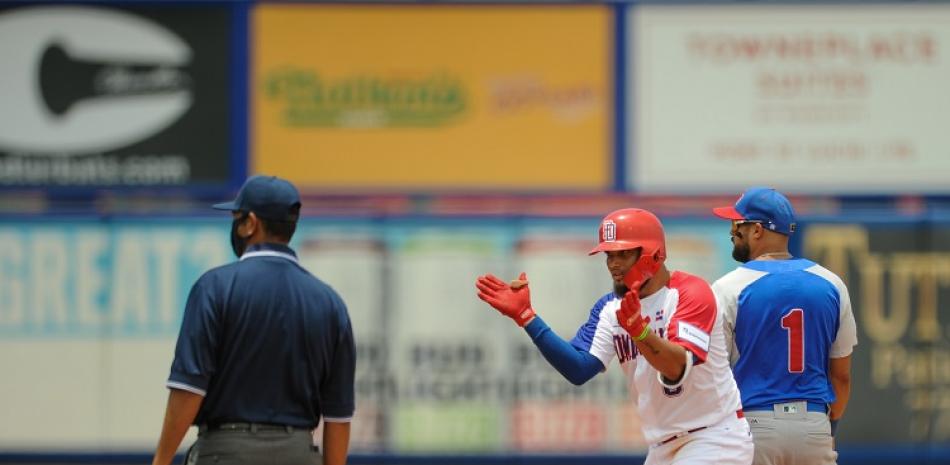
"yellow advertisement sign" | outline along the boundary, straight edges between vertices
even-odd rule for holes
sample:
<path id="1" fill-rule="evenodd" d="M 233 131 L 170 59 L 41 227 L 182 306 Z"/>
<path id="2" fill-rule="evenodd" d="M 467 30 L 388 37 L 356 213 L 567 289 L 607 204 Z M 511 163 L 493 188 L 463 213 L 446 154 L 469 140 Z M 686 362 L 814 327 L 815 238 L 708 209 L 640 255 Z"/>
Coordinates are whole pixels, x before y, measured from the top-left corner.
<path id="1" fill-rule="evenodd" d="M 613 108 L 611 51 L 612 23 L 608 8 L 602 5 L 578 6 L 300 5 L 258 5 L 253 16 L 252 171 L 285 177 L 307 189 L 362 190 L 411 189 L 599 190 L 611 187 L 612 153 L 611 129 Z"/>

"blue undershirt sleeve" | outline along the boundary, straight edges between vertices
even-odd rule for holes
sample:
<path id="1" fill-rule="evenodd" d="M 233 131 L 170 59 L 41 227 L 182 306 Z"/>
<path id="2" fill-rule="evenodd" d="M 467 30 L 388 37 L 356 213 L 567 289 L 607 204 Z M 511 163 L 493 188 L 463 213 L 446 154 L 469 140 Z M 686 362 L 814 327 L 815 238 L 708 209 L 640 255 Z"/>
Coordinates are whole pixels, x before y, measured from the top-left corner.
<path id="1" fill-rule="evenodd" d="M 605 369 L 603 363 L 592 354 L 578 349 L 557 335 L 540 317 L 536 316 L 525 328 L 527 332 L 546 360 L 563 376 L 574 385 L 582 385 Z"/>

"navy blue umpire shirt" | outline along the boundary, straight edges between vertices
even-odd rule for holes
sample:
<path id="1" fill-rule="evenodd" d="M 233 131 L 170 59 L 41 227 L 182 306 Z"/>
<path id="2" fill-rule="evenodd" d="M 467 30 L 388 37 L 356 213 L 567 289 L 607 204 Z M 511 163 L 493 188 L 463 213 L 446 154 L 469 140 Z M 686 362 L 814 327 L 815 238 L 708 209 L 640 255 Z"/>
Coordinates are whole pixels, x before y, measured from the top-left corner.
<path id="1" fill-rule="evenodd" d="M 230 422 L 253 422 L 315 428 L 321 419 L 349 422 L 354 412 L 354 376 L 356 355 L 351 325 L 345 304 L 335 291 L 301 267 L 293 250 L 279 244 L 256 244 L 249 247 L 239 261 L 209 270 L 195 283 L 188 298 L 167 386 L 203 395 L 204 399 L 194 424 L 218 424 Z"/>

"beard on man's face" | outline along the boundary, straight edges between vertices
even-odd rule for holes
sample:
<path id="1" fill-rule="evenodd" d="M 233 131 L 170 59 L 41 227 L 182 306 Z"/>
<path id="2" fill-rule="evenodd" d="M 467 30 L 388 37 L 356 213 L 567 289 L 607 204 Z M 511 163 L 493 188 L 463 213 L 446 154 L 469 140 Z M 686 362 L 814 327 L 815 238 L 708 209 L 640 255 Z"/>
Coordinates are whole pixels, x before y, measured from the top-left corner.
<path id="1" fill-rule="evenodd" d="M 622 282 L 618 283 L 614 282 L 614 292 L 618 297 L 622 298 L 631 290 Z M 644 280 L 637 291 L 639 292 L 650 282 L 650 278 L 646 280 Z"/>
<path id="2" fill-rule="evenodd" d="M 614 294 L 621 298 L 626 295 L 626 294 L 629 290 L 629 288 L 623 283 L 616 283 L 615 281 L 614 286 Z"/>
<path id="3" fill-rule="evenodd" d="M 746 263 L 751 260 L 751 251 L 749 245 L 746 243 L 734 243 L 734 248 L 732 252 L 732 257 L 737 261 L 741 263 Z"/>

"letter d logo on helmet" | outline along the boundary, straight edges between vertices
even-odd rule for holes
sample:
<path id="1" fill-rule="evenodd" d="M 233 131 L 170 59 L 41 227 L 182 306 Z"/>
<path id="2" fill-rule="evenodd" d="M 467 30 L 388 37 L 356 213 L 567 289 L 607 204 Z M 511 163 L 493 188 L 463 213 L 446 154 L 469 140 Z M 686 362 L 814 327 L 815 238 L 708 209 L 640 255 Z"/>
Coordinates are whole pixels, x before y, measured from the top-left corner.
<path id="1" fill-rule="evenodd" d="M 645 210 L 634 208 L 627 208 L 614 211 L 609 214 L 602 220 L 599 233 L 600 241 L 598 245 L 590 251 L 588 255 L 593 255 L 599 252 L 617 251 L 641 248 L 641 254 L 633 268 L 641 274 L 642 281 L 649 279 L 658 271 L 666 256 L 664 231 L 661 223 L 655 215 Z"/>
<path id="2" fill-rule="evenodd" d="M 613 221 L 609 220 L 604 220 L 602 224 L 601 231 L 601 242 L 614 242 L 616 239 L 616 225 Z"/>

